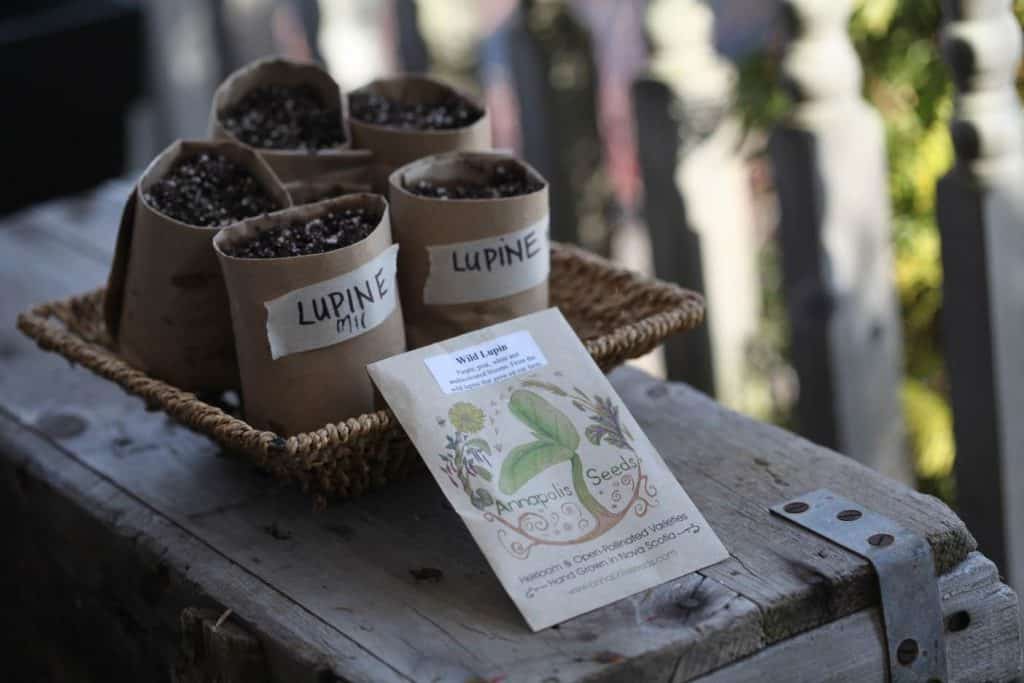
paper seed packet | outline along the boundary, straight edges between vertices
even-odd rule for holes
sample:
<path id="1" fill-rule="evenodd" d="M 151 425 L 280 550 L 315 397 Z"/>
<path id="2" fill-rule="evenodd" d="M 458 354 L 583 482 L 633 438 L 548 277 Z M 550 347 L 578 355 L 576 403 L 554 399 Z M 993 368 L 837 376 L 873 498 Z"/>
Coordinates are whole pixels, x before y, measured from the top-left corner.
<path id="1" fill-rule="evenodd" d="M 640 428 L 559 310 L 552 308 L 370 364 L 369 373 L 532 630 L 537 631 L 725 559 L 727 551 Z"/>

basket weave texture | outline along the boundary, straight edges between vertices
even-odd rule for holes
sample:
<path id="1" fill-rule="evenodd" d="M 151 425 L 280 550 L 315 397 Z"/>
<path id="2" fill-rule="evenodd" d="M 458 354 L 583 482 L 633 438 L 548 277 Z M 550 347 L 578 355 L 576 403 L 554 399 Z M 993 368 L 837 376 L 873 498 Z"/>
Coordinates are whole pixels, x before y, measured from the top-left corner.
<path id="1" fill-rule="evenodd" d="M 319 497 L 344 497 L 357 495 L 405 475 L 417 467 L 419 459 L 391 410 L 379 410 L 287 438 L 270 431 L 258 430 L 224 410 L 128 365 L 114 350 L 103 320 L 103 288 L 68 299 L 42 304 L 19 316 L 18 327 L 43 349 L 56 352 L 143 398 L 151 408 L 158 408 L 186 426 L 209 437 L 228 450 L 242 454 L 278 478 L 296 481 Z M 661 281 L 647 279 L 573 246 L 552 245 L 551 280 L 551 305 L 559 307 L 599 366 L 605 371 L 653 349 L 669 335 L 696 327 L 703 319 L 703 298 L 698 294 Z"/>

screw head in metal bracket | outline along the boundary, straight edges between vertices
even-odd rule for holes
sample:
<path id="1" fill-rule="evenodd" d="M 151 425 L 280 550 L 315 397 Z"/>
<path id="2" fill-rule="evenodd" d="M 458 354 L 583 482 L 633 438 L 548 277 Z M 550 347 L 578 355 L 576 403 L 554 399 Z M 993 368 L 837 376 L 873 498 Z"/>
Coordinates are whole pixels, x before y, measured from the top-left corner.
<path id="1" fill-rule="evenodd" d="M 840 512 L 836 515 L 837 519 L 846 522 L 855 521 L 861 518 L 862 514 L 859 510 L 853 509 L 848 509 Z"/>
<path id="2" fill-rule="evenodd" d="M 869 510 L 826 489 L 820 489 L 770 508 L 772 513 L 839 545 L 862 557 L 872 564 L 878 576 L 888 654 L 890 680 L 896 683 L 931 683 L 948 681 L 944 633 L 945 626 L 931 548 L 926 540 L 887 517 Z"/>

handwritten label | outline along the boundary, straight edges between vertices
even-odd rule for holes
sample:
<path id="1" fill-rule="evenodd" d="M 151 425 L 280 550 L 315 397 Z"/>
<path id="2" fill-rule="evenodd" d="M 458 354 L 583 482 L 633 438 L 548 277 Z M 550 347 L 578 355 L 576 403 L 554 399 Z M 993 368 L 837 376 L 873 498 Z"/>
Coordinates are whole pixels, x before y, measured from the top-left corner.
<path id="1" fill-rule="evenodd" d="M 541 284 L 548 278 L 550 270 L 549 217 L 545 217 L 527 228 L 500 236 L 472 241 L 427 247 L 431 267 L 423 291 L 424 303 L 434 305 L 460 304 L 497 299 L 521 292 Z"/>
<path id="2" fill-rule="evenodd" d="M 267 311 L 267 333 L 273 360 L 296 353 L 330 346 L 354 338 L 373 329 L 389 317 L 397 305 L 396 270 L 398 245 L 392 245 L 375 258 L 352 271 L 324 281 L 296 290 L 265 303 Z"/>
<path id="3" fill-rule="evenodd" d="M 520 331 L 491 340 L 484 344 L 464 348 L 457 351 L 425 358 L 424 362 L 446 395 L 462 392 L 503 381 L 547 365 L 547 360 L 528 331 Z"/>

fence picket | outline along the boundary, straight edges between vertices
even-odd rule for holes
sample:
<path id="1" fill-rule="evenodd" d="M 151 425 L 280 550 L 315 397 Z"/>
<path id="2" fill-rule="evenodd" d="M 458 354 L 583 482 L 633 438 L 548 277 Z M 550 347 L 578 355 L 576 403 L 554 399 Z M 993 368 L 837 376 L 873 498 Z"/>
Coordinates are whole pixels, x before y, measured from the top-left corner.
<path id="1" fill-rule="evenodd" d="M 944 0 L 943 9 L 947 22 L 943 32 L 942 49 L 956 87 L 956 106 L 951 130 L 956 156 L 955 166 L 937 184 L 937 214 L 943 244 L 945 348 L 951 385 L 957 455 L 955 468 L 959 511 L 982 548 L 1019 589 L 1024 577 L 1024 425 L 1020 412 L 1024 402 L 1024 215 L 1024 120 L 1014 82 L 1022 51 L 1021 29 L 1011 10 L 1012 0 Z"/>
<path id="2" fill-rule="evenodd" d="M 797 413 L 800 430 L 811 439 L 834 448 L 890 476 L 907 482 L 912 476 L 905 452 L 900 397 L 902 342 L 893 278 L 884 130 L 879 115 L 861 98 L 861 67 L 846 30 L 852 0 L 786 0 L 782 5 L 792 33 L 782 69 L 795 101 L 792 115 L 772 132 L 770 147 L 780 204 L 784 286 L 791 327 L 793 359 L 801 384 Z"/>
<path id="3" fill-rule="evenodd" d="M 723 404 L 743 409 L 748 349 L 758 328 L 760 300 L 753 209 L 746 166 L 740 150 L 740 129 L 729 113 L 736 79 L 734 68 L 716 51 L 713 39 L 714 18 L 710 7 L 697 0 L 661 0 L 651 5 L 647 23 L 652 45 L 651 77 L 639 80 L 634 87 L 639 149 L 645 185 L 645 217 L 650 228 L 657 276 L 703 291 L 708 302 L 707 336 L 692 336 L 666 344 L 666 360 L 670 378 L 683 379 L 703 390 L 711 391 Z"/>

